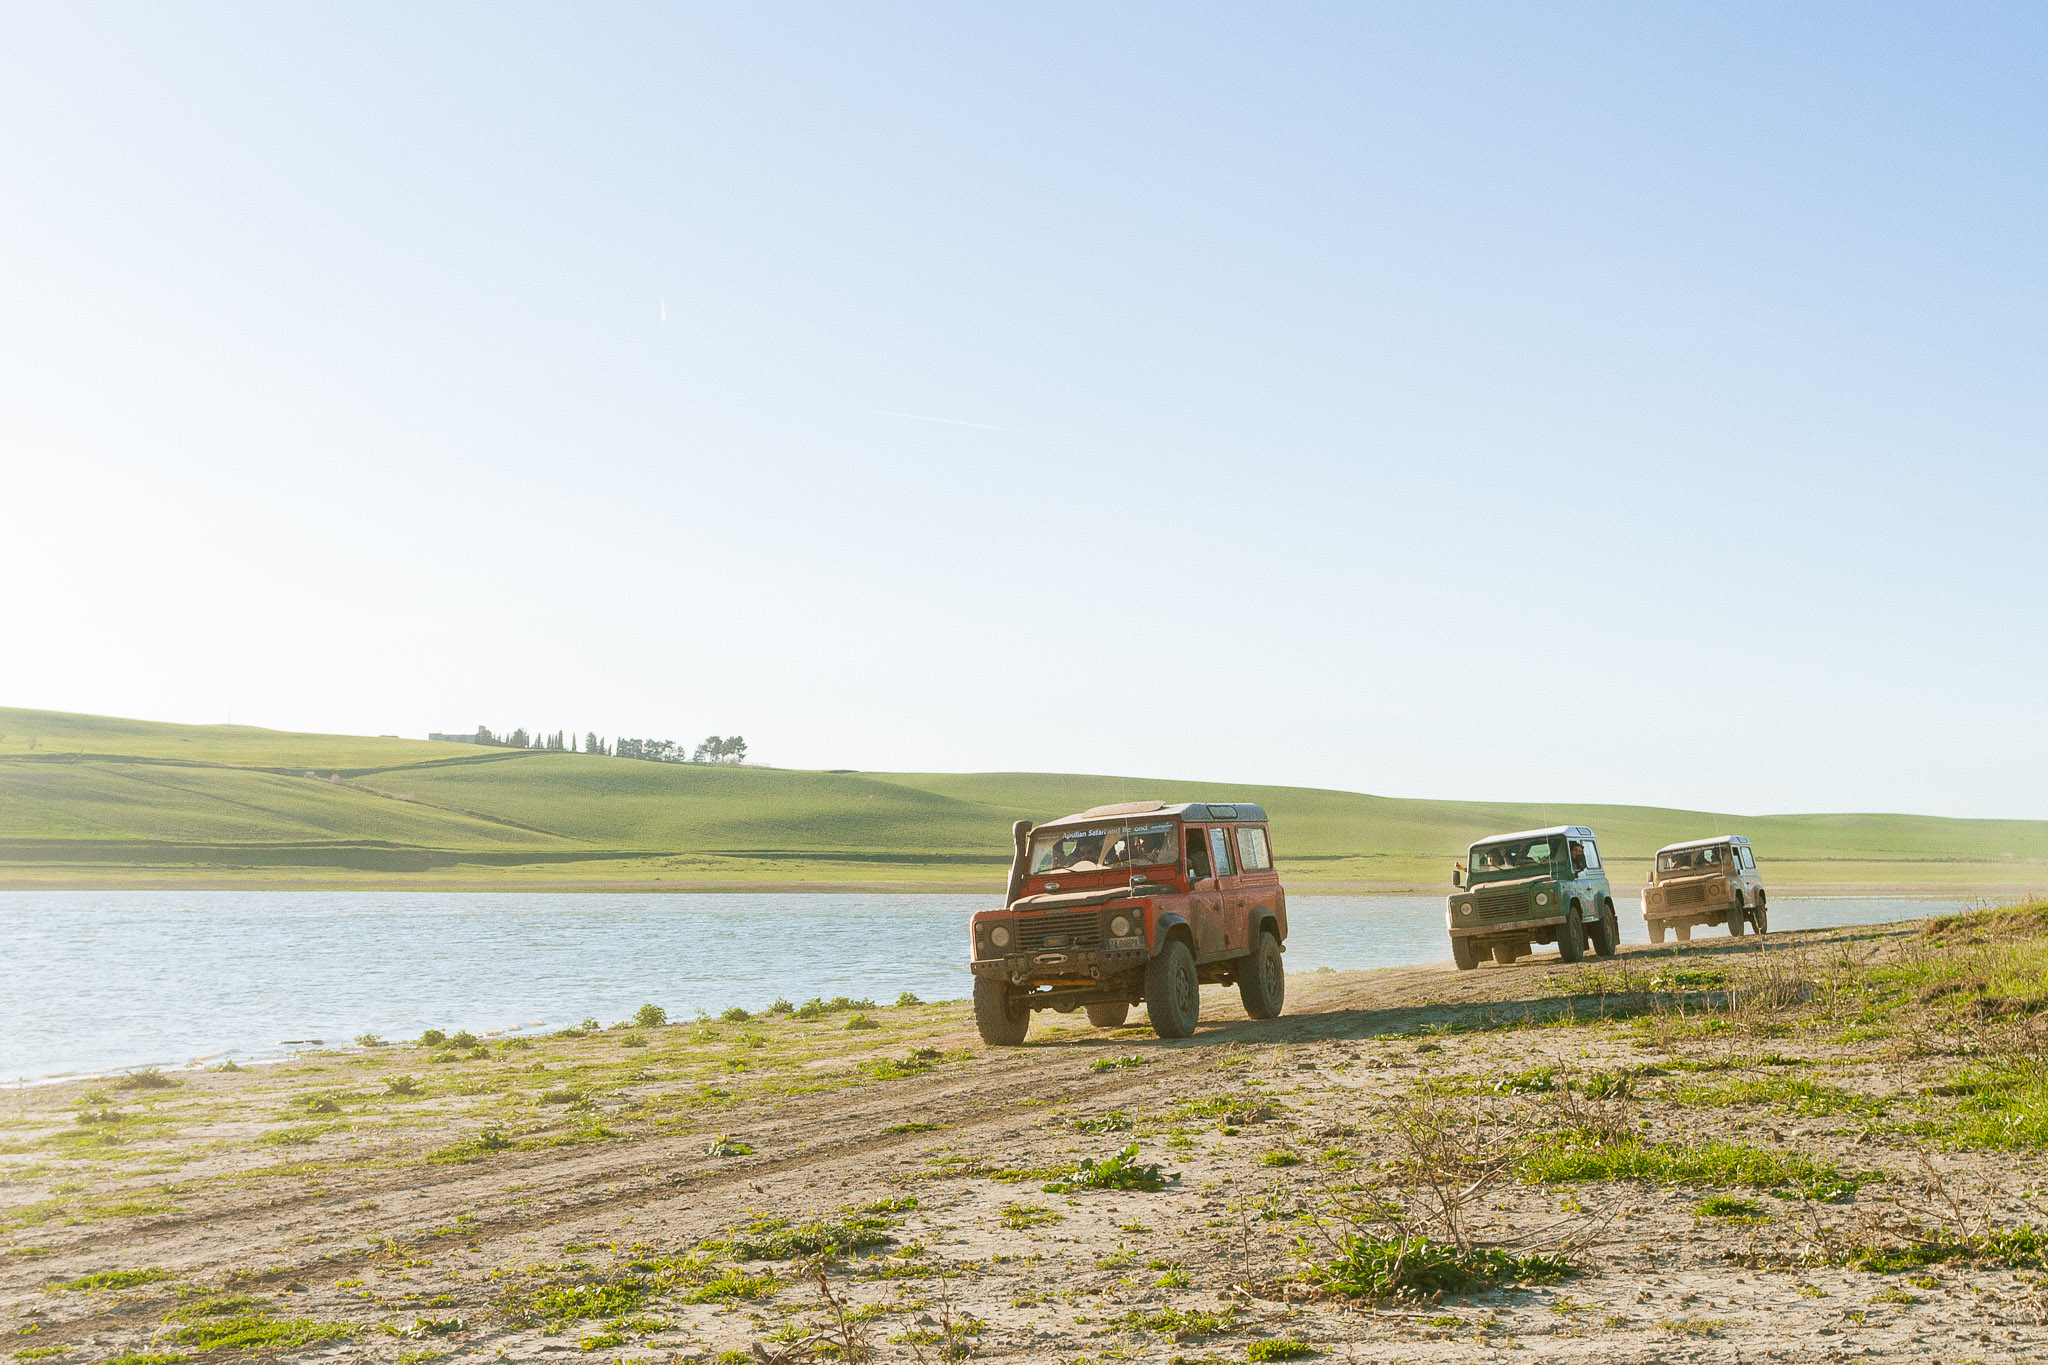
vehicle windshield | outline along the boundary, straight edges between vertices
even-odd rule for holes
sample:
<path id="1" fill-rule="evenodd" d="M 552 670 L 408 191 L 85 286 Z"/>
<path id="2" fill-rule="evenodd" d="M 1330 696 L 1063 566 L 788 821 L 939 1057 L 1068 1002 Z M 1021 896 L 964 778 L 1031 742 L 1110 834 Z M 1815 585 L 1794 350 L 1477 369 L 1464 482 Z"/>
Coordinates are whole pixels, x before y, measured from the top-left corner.
<path id="1" fill-rule="evenodd" d="M 1726 871 L 1732 861 L 1730 848 L 1724 847 L 1701 847 L 1667 851 L 1659 854 L 1657 860 L 1657 873 L 1681 875 Z"/>
<path id="2" fill-rule="evenodd" d="M 1175 821 L 1157 821 L 1146 823 L 1107 823 L 1084 827 L 1073 827 L 1033 834 L 1029 872 L 1039 874 L 1172 865 L 1178 861 Z"/>
<path id="3" fill-rule="evenodd" d="M 1563 836 L 1548 836 L 1544 838 L 1516 840 L 1473 847 L 1470 852 L 1470 873 L 1475 880 L 1536 873 L 1549 870 L 1553 862 L 1563 850 Z"/>

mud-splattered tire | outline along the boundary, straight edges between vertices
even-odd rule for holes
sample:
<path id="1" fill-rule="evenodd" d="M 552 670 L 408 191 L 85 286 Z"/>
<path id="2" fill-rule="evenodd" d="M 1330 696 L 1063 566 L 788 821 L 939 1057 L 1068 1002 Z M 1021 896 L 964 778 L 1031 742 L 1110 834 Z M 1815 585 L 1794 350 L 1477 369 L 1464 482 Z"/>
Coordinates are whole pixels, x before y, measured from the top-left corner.
<path id="1" fill-rule="evenodd" d="M 1244 1010 L 1253 1019 L 1277 1018 L 1283 1010 L 1285 990 L 1284 962 L 1281 948 L 1273 934 L 1262 930 L 1259 935 L 1259 944 L 1239 968 L 1239 990 Z"/>
<path id="2" fill-rule="evenodd" d="M 1610 902 L 1604 908 L 1590 931 L 1590 940 L 1595 951 L 1601 958 L 1613 958 L 1618 950 L 1619 938 L 1618 920 Z"/>
<path id="3" fill-rule="evenodd" d="M 1121 1002 L 1111 1003 L 1091 1004 L 1086 1007 L 1086 1013 L 1091 1025 L 1100 1028 L 1116 1028 L 1125 1024 L 1129 1014 L 1129 1004 Z"/>
<path id="4" fill-rule="evenodd" d="M 1650 940 L 1652 944 L 1662 944 L 1665 940 L 1668 928 L 1660 921 L 1647 921 L 1647 927 Z"/>
<path id="5" fill-rule="evenodd" d="M 1739 897 L 1729 913 L 1726 923 L 1730 937 L 1742 937 L 1747 924 L 1747 911 Z"/>
<path id="6" fill-rule="evenodd" d="M 1458 971 L 1474 971 L 1478 965 L 1478 958 L 1471 940 L 1467 938 L 1453 936 L 1450 940 L 1453 958 Z"/>
<path id="7" fill-rule="evenodd" d="M 1161 1038 L 1174 1039 L 1186 1038 L 1194 1033 L 1199 1017 L 1199 982 L 1192 953 L 1183 941 L 1175 939 L 1169 941 L 1147 967 L 1144 992 L 1148 1018 L 1155 1033 Z"/>
<path id="8" fill-rule="evenodd" d="M 1518 956 L 1514 944 L 1499 943 L 1492 946 L 1491 955 L 1494 962 L 1500 965 L 1512 965 Z"/>
<path id="9" fill-rule="evenodd" d="M 990 1046 L 1016 1046 L 1022 1044 L 1027 1034 L 1030 1021 L 1030 1010 L 1026 1007 L 1012 1005 L 1005 981 L 976 977 L 973 996 L 974 1010 L 978 1032 L 983 1041 Z"/>
<path id="10" fill-rule="evenodd" d="M 1681 924 L 1674 927 L 1674 931 L 1677 939 L 1682 942 L 1689 942 L 1691 938 L 1693 925 L 1689 924 Z"/>
<path id="11" fill-rule="evenodd" d="M 1584 957 L 1586 942 L 1586 929 L 1576 909 L 1569 909 L 1557 933 L 1557 945 L 1560 959 L 1565 962 L 1578 962 Z"/>
<path id="12" fill-rule="evenodd" d="M 1760 935 L 1766 934 L 1768 930 L 1767 904 L 1760 899 L 1753 913 L 1753 921 L 1756 932 Z"/>

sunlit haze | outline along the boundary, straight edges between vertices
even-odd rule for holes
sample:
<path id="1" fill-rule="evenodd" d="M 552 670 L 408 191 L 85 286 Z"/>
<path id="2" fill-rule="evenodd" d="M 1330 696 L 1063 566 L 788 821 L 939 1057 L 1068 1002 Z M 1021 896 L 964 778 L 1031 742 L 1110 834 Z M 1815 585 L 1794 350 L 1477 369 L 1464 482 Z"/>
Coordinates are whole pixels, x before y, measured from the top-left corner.
<path id="1" fill-rule="evenodd" d="M 2048 481 L 2048 12 L 2036 6 L 276 6 L 11 6 L 0 21 L 0 705 L 363 734 L 523 728 L 666 737 L 743 734 L 758 762 L 813 768 L 1080 771 L 1338 787 L 1393 795 L 2048 818 L 2048 581 L 2040 522 Z"/>

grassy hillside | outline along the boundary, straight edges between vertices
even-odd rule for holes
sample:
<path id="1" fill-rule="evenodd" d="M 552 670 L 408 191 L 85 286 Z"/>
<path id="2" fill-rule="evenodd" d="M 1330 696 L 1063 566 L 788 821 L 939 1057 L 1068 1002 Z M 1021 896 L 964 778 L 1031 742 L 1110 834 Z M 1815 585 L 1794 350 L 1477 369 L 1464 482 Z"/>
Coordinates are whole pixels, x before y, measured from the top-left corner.
<path id="1" fill-rule="evenodd" d="M 1260 801 L 1273 815 L 1276 848 L 1293 882 L 1437 886 L 1469 842 L 1488 833 L 1567 822 L 1593 825 L 1620 882 L 1638 879 L 1648 854 L 1663 843 L 1734 828 L 1753 838 L 1772 882 L 2023 889 L 2048 885 L 2048 822 L 1955 820 L 1893 815 L 1739 816 L 1652 808 L 1417 801 L 1313 789 L 1056 774 L 875 774 L 675 765 L 408 740 L 278 733 L 245 727 L 194 727 L 0 708 L 0 886 L 236 884 L 267 885 L 995 885 L 1006 863 L 1010 821 L 1039 820 L 1114 800 L 1211 798 Z"/>

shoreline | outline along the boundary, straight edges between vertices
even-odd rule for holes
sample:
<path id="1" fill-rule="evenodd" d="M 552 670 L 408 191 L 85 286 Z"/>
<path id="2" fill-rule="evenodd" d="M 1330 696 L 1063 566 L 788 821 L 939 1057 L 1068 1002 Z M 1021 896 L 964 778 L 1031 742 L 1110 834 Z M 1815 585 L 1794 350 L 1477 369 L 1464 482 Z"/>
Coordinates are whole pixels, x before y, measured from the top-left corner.
<path id="1" fill-rule="evenodd" d="M 649 881 L 513 878 L 398 878 L 142 876 L 131 879 L 12 876 L 0 870 L 0 893 L 55 892 L 149 892 L 182 891 L 305 893 L 431 893 L 629 895 L 860 895 L 1002 895 L 1002 882 L 982 880 L 838 880 L 656 879 Z M 1768 889 L 1785 897 L 1870 896 L 1987 898 L 2029 900 L 2048 894 L 2048 874 L 2024 881 L 1936 881 L 1883 879 L 1824 881 L 1772 881 Z M 1406 879 L 1320 880 L 1293 874 L 1286 878 L 1291 896 L 1447 896 L 1449 883 Z M 1639 879 L 1612 879 L 1617 897 L 1640 896 Z"/>
<path id="2" fill-rule="evenodd" d="M 776 1015 L 503 1039 L 472 1049 L 405 1046 L 301 1056 L 293 1066 L 42 1087 L 10 1096 L 0 1182 L 0 1332 L 33 1337 L 39 1357 L 208 1344 L 194 1325 L 227 1320 L 244 1339 L 348 1362 L 388 1362 L 392 1336 L 466 1358 L 743 1360 L 834 1331 L 886 1361 L 911 1344 L 1028 1361 L 1393 1357 L 1433 1365 L 1504 1359 L 1754 1361 L 1806 1340 L 1885 1362 L 1985 1358 L 1984 1336 L 2017 1359 L 2048 1349 L 2032 1278 L 2048 1233 L 2034 1204 L 2048 1132 L 2022 1123 L 2035 1091 L 1955 1084 L 1995 1072 L 2030 1087 L 2031 1017 L 1985 1009 L 1964 986 L 1997 966 L 2029 1000 L 2048 987 L 2048 903 L 1931 926 L 1912 922 L 1648 947 L 1573 966 L 1545 956 L 1460 974 L 1446 964 L 1294 975 L 1284 1016 L 1252 1022 L 1224 989 L 1204 990 L 1201 1029 L 1182 1042 L 1039 1015 L 1023 1048 L 985 1048 L 957 1001 L 799 1019 Z M 1507 1253 L 1463 1258 L 1464 1278 L 1405 1277 L 1386 1255 L 1408 1233 Z M 1429 1203 L 1430 1178 L 1448 1168 L 1469 1196 L 1447 1211 Z M 1097 1177 L 1129 1145 L 1128 1180 Z"/>

